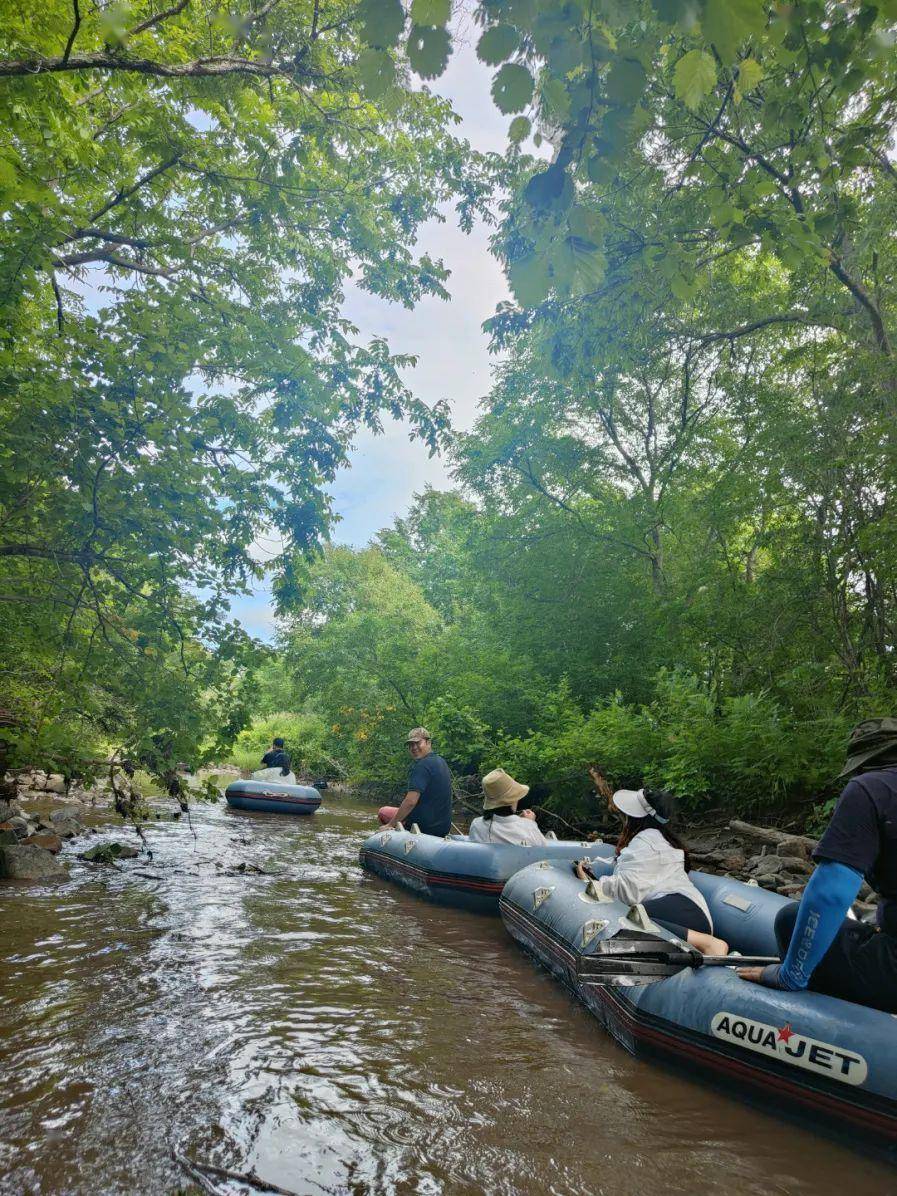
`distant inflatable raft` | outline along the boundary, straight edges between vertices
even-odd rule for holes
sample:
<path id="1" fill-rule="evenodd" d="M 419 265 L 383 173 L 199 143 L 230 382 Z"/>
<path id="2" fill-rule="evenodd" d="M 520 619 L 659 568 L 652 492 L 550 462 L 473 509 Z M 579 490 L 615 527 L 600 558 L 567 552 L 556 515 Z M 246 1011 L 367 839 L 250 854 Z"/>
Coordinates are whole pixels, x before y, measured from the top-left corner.
<path id="1" fill-rule="evenodd" d="M 506 882 L 514 873 L 538 860 L 561 861 L 569 871 L 573 861 L 584 857 L 613 859 L 613 845 L 591 842 L 577 842 L 554 840 L 539 846 L 520 846 L 472 842 L 464 836 L 454 835 L 444 838 L 395 830 L 377 832 L 367 839 L 360 850 L 360 862 L 365 869 L 439 904 L 493 914 L 498 912 L 498 901 Z"/>
<path id="2" fill-rule="evenodd" d="M 230 784 L 225 791 L 225 797 L 229 806 L 240 810 L 299 815 L 313 814 L 321 804 L 322 799 L 318 789 L 309 786 L 283 785 L 269 781 L 241 780 Z"/>
<path id="3" fill-rule="evenodd" d="M 600 987 L 577 978 L 577 960 L 594 953 L 600 943 L 628 924 L 630 910 L 619 902 L 598 900 L 564 866 L 544 861 L 517 872 L 505 885 L 499 908 L 506 926 L 514 938 L 571 989 L 612 1036 L 634 1055 L 663 1059 L 732 1086 L 738 1094 L 766 1107 L 777 1106 L 820 1128 L 874 1145 L 894 1159 L 897 1152 L 897 1023 L 892 1015 L 812 992 L 788 993 L 741 981 L 730 968 L 686 970 L 645 987 Z M 690 876 L 709 904 L 716 933 L 742 954 L 777 955 L 773 923 L 786 898 L 732 879 L 693 872 Z"/>

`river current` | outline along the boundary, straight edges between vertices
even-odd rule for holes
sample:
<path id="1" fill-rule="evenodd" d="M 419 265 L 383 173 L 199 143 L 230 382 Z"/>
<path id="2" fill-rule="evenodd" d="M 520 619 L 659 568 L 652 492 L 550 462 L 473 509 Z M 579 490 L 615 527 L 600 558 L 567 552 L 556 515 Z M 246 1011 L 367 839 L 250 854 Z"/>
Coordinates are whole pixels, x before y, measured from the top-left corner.
<path id="1" fill-rule="evenodd" d="M 161 822 L 147 831 L 154 857 L 103 867 L 72 862 L 71 879 L 57 885 L 4 886 L 0 892 L 0 1188 L 4 1196 L 158 1194 L 198 1191 L 172 1152 L 261 1178 L 299 1194 L 578 1193 L 612 1196 L 860 1193 L 875 1196 L 897 1192 L 897 1172 L 659 1066 L 631 1059 L 559 985 L 524 956 L 494 919 L 433 907 L 358 869 L 358 846 L 376 822 L 371 807 L 328 794 L 318 814 L 302 818 L 242 813 L 221 806 L 195 807 L 191 822 Z M 213 1191 L 234 1194 L 254 1189 L 212 1176 Z"/>

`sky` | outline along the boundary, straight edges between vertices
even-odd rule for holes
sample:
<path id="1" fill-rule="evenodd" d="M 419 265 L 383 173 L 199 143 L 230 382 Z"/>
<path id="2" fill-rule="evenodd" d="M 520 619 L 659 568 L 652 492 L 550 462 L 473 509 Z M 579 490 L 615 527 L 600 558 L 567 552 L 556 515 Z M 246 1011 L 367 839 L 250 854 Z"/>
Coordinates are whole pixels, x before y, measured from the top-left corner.
<path id="1" fill-rule="evenodd" d="M 406 382 L 417 397 L 430 404 L 442 399 L 449 402 L 453 427 L 463 430 L 473 425 L 479 400 L 488 392 L 493 363 L 482 324 L 509 294 L 503 272 L 488 250 L 489 230 L 479 223 L 469 235 L 459 230 L 453 212 L 447 212 L 445 223 L 430 221 L 422 228 L 417 249 L 443 261 L 452 272 L 447 285 L 452 301 L 427 298 L 411 311 L 351 286 L 347 292 L 344 313 L 358 327 L 361 343 L 375 334 L 385 337 L 393 352 L 417 355 L 418 365 L 405 373 Z M 443 458 L 430 456 L 424 443 L 409 440 L 407 426 L 390 420 L 381 436 L 360 432 L 347 469 L 342 470 L 331 490 L 337 521 L 331 537 L 335 542 L 361 548 L 381 529 L 407 510 L 414 495 L 428 483 L 441 489 L 452 485 Z M 498 113 L 490 94 L 492 70 L 478 62 L 472 45 L 477 31 L 465 27 L 456 32 L 456 50 L 445 73 L 430 88 L 451 101 L 462 122 L 453 130 L 476 150 L 502 153 L 506 149 L 509 118 Z M 232 612 L 252 635 L 269 640 L 275 628 L 269 589 L 265 585 L 231 603 Z M 262 542 L 259 555 L 263 560 L 267 546 Z"/>

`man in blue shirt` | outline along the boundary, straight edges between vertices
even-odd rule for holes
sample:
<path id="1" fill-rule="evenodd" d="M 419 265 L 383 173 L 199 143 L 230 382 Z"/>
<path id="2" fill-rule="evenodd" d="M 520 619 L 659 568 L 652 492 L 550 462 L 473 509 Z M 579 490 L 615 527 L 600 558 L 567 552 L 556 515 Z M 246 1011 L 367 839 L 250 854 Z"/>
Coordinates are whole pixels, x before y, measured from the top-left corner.
<path id="1" fill-rule="evenodd" d="M 413 761 L 409 775 L 408 790 L 393 819 L 383 829 L 394 829 L 399 822 L 410 829 L 415 822 L 422 833 L 443 837 L 448 833 L 451 827 L 452 799 L 452 782 L 451 773 L 444 759 L 433 751 L 430 733 L 424 727 L 416 727 L 409 732 L 406 742 Z"/>
<path id="2" fill-rule="evenodd" d="M 776 988 L 793 991 L 809 989 L 897 1014 L 897 718 L 866 719 L 851 731 L 846 765 L 840 776 L 852 776 L 841 794 L 829 825 L 813 854 L 818 864 L 799 903 L 783 907 L 774 923 L 781 953 L 787 951 L 781 965 L 739 969 L 740 977 Z M 876 928 L 845 917 L 864 879 L 881 895 Z"/>

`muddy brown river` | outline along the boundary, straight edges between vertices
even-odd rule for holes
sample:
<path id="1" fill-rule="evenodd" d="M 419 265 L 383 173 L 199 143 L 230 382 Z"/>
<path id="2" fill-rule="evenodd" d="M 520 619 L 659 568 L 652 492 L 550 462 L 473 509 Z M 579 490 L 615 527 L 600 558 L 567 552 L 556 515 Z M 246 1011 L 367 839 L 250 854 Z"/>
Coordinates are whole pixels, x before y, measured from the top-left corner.
<path id="1" fill-rule="evenodd" d="M 163 1194 L 201 1190 L 174 1159 L 172 1151 L 268 1181 L 296 1194 L 585 1193 L 630 1196 L 857 1193 L 874 1196 L 897 1192 L 897 1171 L 656 1065 L 632 1060 L 558 984 L 523 955 L 495 920 L 430 906 L 358 869 L 357 847 L 376 822 L 371 807 L 328 796 L 311 819 L 241 813 L 222 806 L 196 808 L 192 823 L 161 823 L 148 832 L 155 858 L 122 863 L 119 869 L 73 864 L 71 879 L 57 886 L 4 886 L 0 892 L 0 1193 Z M 207 1191 L 236 1194 L 259 1190 L 211 1175 Z M 232 871 L 240 865 L 263 867 L 268 874 Z"/>

